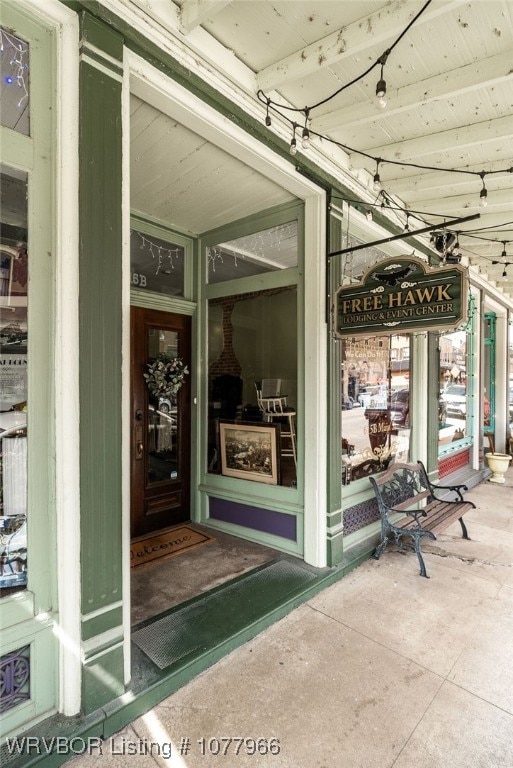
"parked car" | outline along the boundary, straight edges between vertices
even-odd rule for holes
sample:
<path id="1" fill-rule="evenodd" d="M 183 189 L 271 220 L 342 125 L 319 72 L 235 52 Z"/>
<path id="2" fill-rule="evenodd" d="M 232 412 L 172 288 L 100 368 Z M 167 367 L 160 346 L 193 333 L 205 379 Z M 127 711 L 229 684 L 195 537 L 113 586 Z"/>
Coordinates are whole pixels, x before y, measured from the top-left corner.
<path id="1" fill-rule="evenodd" d="M 409 389 L 402 389 L 393 393 L 391 400 L 390 407 L 391 419 L 393 427 L 409 427 Z"/>
<path id="2" fill-rule="evenodd" d="M 441 400 L 444 401 L 447 407 L 447 415 L 459 418 L 466 418 L 466 412 L 467 403 L 466 392 L 466 386 L 459 384 L 451 384 L 441 393 Z"/>
<path id="3" fill-rule="evenodd" d="M 409 389 L 402 389 L 393 393 L 390 406 L 391 418 L 393 427 L 410 427 L 409 408 Z M 447 403 L 440 397 L 439 401 L 438 416 L 439 425 L 444 425 L 447 417 Z"/>
<path id="4" fill-rule="evenodd" d="M 10 410 L 1 412 L 0 413 L 0 438 L 11 436 L 23 433 L 27 425 L 27 416 L 26 412 L 18 410 Z"/>

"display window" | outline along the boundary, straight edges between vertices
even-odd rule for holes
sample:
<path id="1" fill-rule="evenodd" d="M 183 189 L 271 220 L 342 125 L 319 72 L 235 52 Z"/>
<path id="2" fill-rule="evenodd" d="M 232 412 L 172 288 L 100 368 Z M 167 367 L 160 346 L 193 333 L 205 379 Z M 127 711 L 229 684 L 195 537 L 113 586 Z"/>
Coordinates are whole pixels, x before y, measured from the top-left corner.
<path id="1" fill-rule="evenodd" d="M 27 231 L 27 174 L 2 165 L 1 180 L 3 209 L 0 234 L 0 592 L 2 596 L 25 588 L 27 583 L 27 426 L 28 336 L 27 313 L 28 269 Z"/>
<path id="2" fill-rule="evenodd" d="M 341 387 L 342 465 L 342 480 L 344 484 L 383 471 L 392 461 L 408 460 L 412 419 L 410 352 L 410 335 L 381 336 L 345 338 L 342 342 Z"/>
<path id="3" fill-rule="evenodd" d="M 471 379 L 467 376 L 468 342 L 468 332 L 463 330 L 439 335 L 439 399 L 438 438 L 439 450 L 445 450 L 452 444 L 470 437 L 471 411 Z"/>

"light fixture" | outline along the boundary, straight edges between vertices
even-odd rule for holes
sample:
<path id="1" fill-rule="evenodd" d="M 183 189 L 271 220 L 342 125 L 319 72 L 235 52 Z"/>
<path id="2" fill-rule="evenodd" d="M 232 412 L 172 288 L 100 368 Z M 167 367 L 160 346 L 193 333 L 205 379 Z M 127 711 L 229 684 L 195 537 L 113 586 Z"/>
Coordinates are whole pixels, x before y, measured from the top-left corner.
<path id="1" fill-rule="evenodd" d="M 297 153 L 297 143 L 295 134 L 296 132 L 297 124 L 293 122 L 293 133 L 292 138 L 290 144 L 289 151 L 291 155 L 296 155 Z"/>
<path id="2" fill-rule="evenodd" d="M 506 241 L 502 241 L 503 247 L 503 249 L 501 253 L 501 258 L 502 262 L 506 262 L 507 258 L 506 247 Z"/>
<path id="3" fill-rule="evenodd" d="M 502 275 L 502 277 L 507 277 L 507 266 L 509 265 L 505 265 L 504 268 Z"/>
<path id="4" fill-rule="evenodd" d="M 480 192 L 480 206 L 482 207 L 486 207 L 488 203 L 487 196 L 488 198 L 487 188 L 486 190 L 484 179 L 485 175 L 485 171 L 481 171 L 479 175 L 480 175 L 482 182 L 482 188 Z"/>
<path id="5" fill-rule="evenodd" d="M 389 51 L 385 51 L 382 55 L 378 60 L 381 65 L 381 71 L 380 78 L 377 83 L 376 88 L 376 96 L 378 103 L 381 108 L 385 108 L 387 104 L 386 94 L 387 92 L 386 82 L 384 78 L 384 66 L 388 57 Z"/>
<path id="6" fill-rule="evenodd" d="M 410 228 L 409 225 L 409 215 L 410 215 L 408 211 L 406 211 L 406 218 L 405 227 L 405 231 L 408 232 Z"/>
<path id="7" fill-rule="evenodd" d="M 381 161 L 382 160 L 378 158 L 377 160 L 376 158 L 376 171 L 373 178 L 373 187 L 374 191 L 379 191 L 380 189 L 381 182 L 379 172 L 379 165 Z"/>
<path id="8" fill-rule="evenodd" d="M 302 148 L 307 149 L 310 145 L 310 132 L 308 128 L 309 112 L 308 107 L 305 107 L 305 122 L 302 133 Z"/>
<path id="9" fill-rule="evenodd" d="M 265 124 L 268 128 L 271 124 L 271 117 L 269 111 L 271 100 L 270 98 L 267 98 L 267 104 L 265 122 Z"/>

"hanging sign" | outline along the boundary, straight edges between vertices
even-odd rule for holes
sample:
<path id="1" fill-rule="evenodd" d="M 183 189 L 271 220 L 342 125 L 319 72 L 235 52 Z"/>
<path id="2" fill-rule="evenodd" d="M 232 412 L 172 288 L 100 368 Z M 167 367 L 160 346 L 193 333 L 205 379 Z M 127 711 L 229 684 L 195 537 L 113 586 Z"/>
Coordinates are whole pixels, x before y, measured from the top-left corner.
<path id="1" fill-rule="evenodd" d="M 411 256 L 402 256 L 398 258 L 390 258 L 375 264 L 366 272 L 360 283 L 340 286 L 336 292 L 334 304 L 334 333 L 339 338 L 361 334 L 376 334 L 385 335 L 416 331 L 455 329 L 467 321 L 467 308 L 468 280 L 466 270 L 458 264 L 433 269 L 422 259 Z"/>

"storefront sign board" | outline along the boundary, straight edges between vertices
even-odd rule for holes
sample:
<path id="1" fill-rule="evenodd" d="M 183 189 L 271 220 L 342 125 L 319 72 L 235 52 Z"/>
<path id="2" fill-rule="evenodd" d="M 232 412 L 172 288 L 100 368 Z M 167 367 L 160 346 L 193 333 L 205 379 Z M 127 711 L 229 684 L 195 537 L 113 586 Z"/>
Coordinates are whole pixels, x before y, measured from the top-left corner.
<path id="1" fill-rule="evenodd" d="M 339 338 L 361 334 L 371 335 L 377 333 L 381 335 L 457 328 L 467 321 L 468 276 L 465 269 L 458 264 L 433 269 L 422 259 L 412 256 L 402 256 L 398 258 L 390 258 L 375 264 L 366 272 L 360 283 L 340 286 L 336 292 L 334 304 L 334 333 Z"/>

